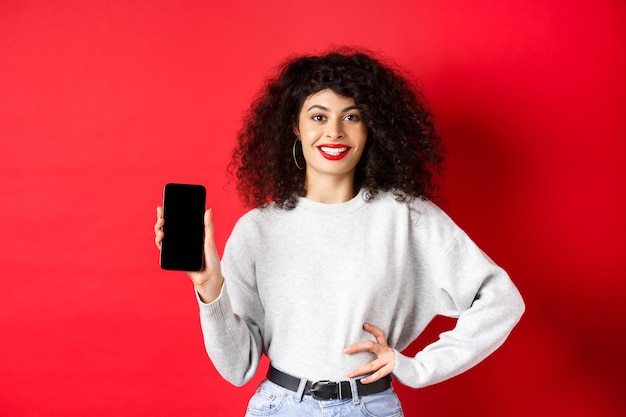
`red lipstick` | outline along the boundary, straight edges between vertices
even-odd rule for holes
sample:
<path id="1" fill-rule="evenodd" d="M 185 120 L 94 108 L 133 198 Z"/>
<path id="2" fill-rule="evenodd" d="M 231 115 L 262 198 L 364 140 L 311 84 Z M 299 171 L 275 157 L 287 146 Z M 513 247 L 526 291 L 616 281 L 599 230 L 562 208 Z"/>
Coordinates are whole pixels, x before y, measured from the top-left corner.
<path id="1" fill-rule="evenodd" d="M 351 148 L 349 146 L 340 144 L 325 144 L 317 147 L 323 157 L 329 160 L 340 160 L 344 158 L 348 153 Z"/>

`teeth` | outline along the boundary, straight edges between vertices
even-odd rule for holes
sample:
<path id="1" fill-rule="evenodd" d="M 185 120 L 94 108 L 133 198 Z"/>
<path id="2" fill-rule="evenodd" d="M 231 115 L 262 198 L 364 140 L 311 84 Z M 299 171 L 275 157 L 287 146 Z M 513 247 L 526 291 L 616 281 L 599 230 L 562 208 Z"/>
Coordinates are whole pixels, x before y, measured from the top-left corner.
<path id="1" fill-rule="evenodd" d="M 325 147 L 321 147 L 322 152 L 323 152 L 332 156 L 336 156 L 342 153 L 347 151 L 348 148 L 346 147 L 337 148 Z"/>

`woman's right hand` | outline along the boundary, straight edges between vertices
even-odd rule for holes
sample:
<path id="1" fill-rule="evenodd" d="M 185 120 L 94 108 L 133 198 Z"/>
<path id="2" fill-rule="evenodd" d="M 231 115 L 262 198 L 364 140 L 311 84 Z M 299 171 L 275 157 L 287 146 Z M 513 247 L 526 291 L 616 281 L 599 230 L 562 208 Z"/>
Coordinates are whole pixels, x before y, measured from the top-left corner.
<path id="1" fill-rule="evenodd" d="M 202 270 L 198 271 L 188 271 L 187 273 L 194 284 L 197 291 L 202 301 L 206 303 L 212 302 L 219 296 L 224 280 L 221 271 L 221 265 L 214 239 L 214 224 L 212 218 L 212 212 L 209 208 L 204 215 L 204 265 Z M 155 236 L 155 244 L 160 249 L 164 234 L 163 229 L 164 221 L 162 207 L 157 206 L 157 219 L 154 226 Z"/>

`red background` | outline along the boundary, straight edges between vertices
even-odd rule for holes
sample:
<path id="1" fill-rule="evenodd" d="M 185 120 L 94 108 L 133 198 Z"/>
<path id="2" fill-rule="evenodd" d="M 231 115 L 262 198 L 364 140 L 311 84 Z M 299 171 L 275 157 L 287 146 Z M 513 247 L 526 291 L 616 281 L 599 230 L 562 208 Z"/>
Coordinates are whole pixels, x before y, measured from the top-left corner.
<path id="1" fill-rule="evenodd" d="M 183 274 L 160 271 L 153 239 L 154 212 L 166 181 L 205 183 L 217 223 L 217 241 L 221 248 L 243 208 L 231 188 L 226 187 L 225 168 L 244 109 L 271 68 L 289 54 L 322 51 L 332 44 L 354 44 L 382 52 L 415 74 L 431 104 L 448 150 L 444 208 L 492 257 L 509 271 L 527 301 L 527 313 L 504 346 L 478 367 L 451 381 L 416 391 L 398 386 L 408 415 L 469 416 L 624 416 L 626 363 L 623 353 L 625 269 L 623 259 L 624 210 L 626 5 L 620 0 L 526 1 L 363 1 L 346 3 L 122 0 L 82 1 L 1 0 L 0 5 L 0 416 L 152 415 L 240 416 L 260 376 L 241 390 L 220 379 L 204 352 L 191 283 Z M 414 350 L 451 322 L 438 320 Z"/>

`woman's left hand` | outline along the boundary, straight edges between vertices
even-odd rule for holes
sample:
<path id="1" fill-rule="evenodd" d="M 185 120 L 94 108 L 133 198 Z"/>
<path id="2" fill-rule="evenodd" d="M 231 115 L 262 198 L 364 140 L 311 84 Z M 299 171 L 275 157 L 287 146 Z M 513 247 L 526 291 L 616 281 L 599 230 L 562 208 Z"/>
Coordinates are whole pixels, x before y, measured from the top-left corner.
<path id="1" fill-rule="evenodd" d="M 369 324 L 364 324 L 363 329 L 375 336 L 376 341 L 369 341 L 356 343 L 344 349 L 345 353 L 351 354 L 359 352 L 371 352 L 377 355 L 377 359 L 362 367 L 352 371 L 348 374 L 348 378 L 352 378 L 367 374 L 372 374 L 360 380 L 365 384 L 374 382 L 392 373 L 394 369 L 396 360 L 395 352 L 392 348 L 388 346 L 385 334 L 381 329 Z"/>

